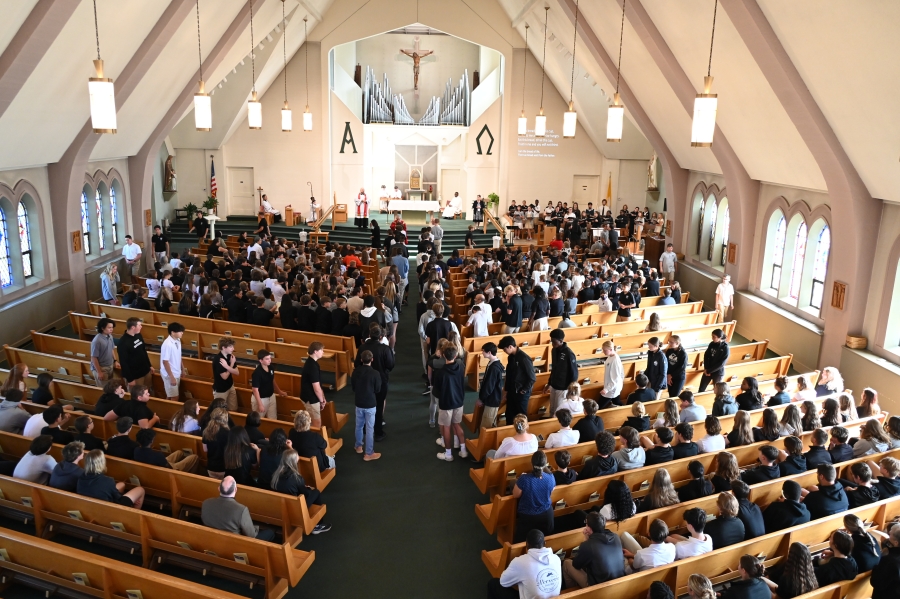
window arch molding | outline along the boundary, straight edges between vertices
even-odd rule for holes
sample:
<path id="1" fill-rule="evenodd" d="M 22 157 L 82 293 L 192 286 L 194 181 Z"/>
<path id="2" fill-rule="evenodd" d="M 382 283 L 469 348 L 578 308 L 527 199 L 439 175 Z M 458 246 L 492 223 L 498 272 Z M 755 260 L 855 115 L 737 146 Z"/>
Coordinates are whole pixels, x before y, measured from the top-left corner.
<path id="1" fill-rule="evenodd" d="M 93 174 L 85 173 L 84 184 L 82 189 L 87 195 L 90 218 L 91 251 L 86 257 L 88 265 L 100 261 L 119 251 L 125 242 L 125 235 L 128 234 L 127 221 L 128 212 L 125 179 L 117 169 L 113 167 L 105 172 L 98 168 Z M 101 205 L 102 227 L 104 238 L 104 248 L 100 251 L 98 235 L 100 231 L 98 214 L 95 205 L 96 194 L 99 190 Z M 116 209 L 113 213 L 110 190 L 114 190 L 116 199 Z M 115 241 L 113 237 L 113 217 L 114 213 L 116 217 L 116 230 Z"/>
<path id="2" fill-rule="evenodd" d="M 12 187 L 6 184 L 0 184 L 0 205 L 3 209 L 6 219 L 9 248 L 9 256 L 12 267 L 13 284 L 0 290 L 0 303 L 5 303 L 26 295 L 39 288 L 49 284 L 51 272 L 49 258 L 53 251 L 51 241 L 48 237 L 41 196 L 33 185 L 23 178 Z M 23 271 L 22 254 L 18 230 L 18 209 L 21 204 L 25 209 L 30 234 L 32 275 L 26 278 Z"/>
<path id="3" fill-rule="evenodd" d="M 691 196 L 689 219 L 688 255 L 694 264 L 710 269 L 719 273 L 724 272 L 721 247 L 724 234 L 725 214 L 729 207 L 727 189 L 714 184 L 708 185 L 704 182 L 700 182 L 695 187 Z M 709 247 L 713 248 L 711 260 L 709 256 Z"/>
<path id="4" fill-rule="evenodd" d="M 870 349 L 879 356 L 889 360 L 896 364 L 900 364 L 900 338 L 896 333 L 896 323 L 900 318 L 900 300 L 894 297 L 900 298 L 900 292 L 894 293 L 900 289 L 900 234 L 894 241 L 888 255 L 887 269 L 882 291 L 874 343 L 870 345 Z M 892 336 L 887 336 L 890 329 Z"/>

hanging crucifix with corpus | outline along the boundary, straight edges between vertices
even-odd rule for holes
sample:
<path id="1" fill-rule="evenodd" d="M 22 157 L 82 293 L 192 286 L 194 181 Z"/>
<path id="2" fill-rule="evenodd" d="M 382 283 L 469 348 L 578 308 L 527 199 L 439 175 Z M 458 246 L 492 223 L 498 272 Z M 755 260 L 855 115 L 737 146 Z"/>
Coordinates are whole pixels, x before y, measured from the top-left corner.
<path id="1" fill-rule="evenodd" d="M 434 50 L 420 50 L 420 39 L 417 35 L 414 39 L 415 49 L 400 49 L 401 53 L 410 57 L 413 59 L 414 79 L 414 89 L 417 94 L 418 91 L 418 85 L 420 69 L 420 63 L 421 59 L 434 53 Z"/>

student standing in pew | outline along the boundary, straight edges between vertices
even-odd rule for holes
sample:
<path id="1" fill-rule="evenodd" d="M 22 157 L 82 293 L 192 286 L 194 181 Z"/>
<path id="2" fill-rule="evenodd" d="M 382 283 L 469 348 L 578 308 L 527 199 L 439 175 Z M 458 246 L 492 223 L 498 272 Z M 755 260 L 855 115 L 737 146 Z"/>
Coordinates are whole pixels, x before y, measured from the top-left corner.
<path id="1" fill-rule="evenodd" d="M 497 345 L 489 341 L 481 347 L 482 359 L 488 362 L 479 390 L 479 397 L 476 405 L 483 407 L 480 429 L 492 428 L 496 425 L 497 414 L 502 400 L 504 380 L 504 368 L 497 356 Z"/>
<path id="2" fill-rule="evenodd" d="M 112 478 L 106 475 L 106 461 L 104 453 L 99 450 L 94 450 L 84 455 L 84 472 L 78 480 L 76 490 L 79 495 L 110 502 L 140 510 L 146 493 L 142 486 L 137 486 L 125 492 L 125 482 L 117 482 Z"/>
<path id="3" fill-rule="evenodd" d="M 228 411 L 237 411 L 238 406 L 237 397 L 233 376 L 240 374 L 236 364 L 236 358 L 234 354 L 234 340 L 228 337 L 219 338 L 219 353 L 212 362 L 213 376 L 213 399 L 224 399 Z"/>
<path id="4" fill-rule="evenodd" d="M 552 365 L 551 371 L 548 383 L 542 392 L 550 394 L 550 413 L 555 414 L 564 399 L 570 384 L 578 381 L 578 368 L 577 359 L 574 353 L 565 342 L 565 332 L 561 329 L 555 329 L 550 332 Z"/>
<path id="5" fill-rule="evenodd" d="M 521 542 L 531 529 L 537 529 L 546 534 L 552 534 L 554 530 L 554 516 L 551 495 L 555 485 L 555 480 L 553 476 L 544 470 L 548 464 L 547 456 L 543 451 L 539 450 L 533 454 L 531 459 L 532 471 L 521 474 L 513 485 L 512 496 L 517 499 L 516 529 L 514 542 Z"/>
<path id="6" fill-rule="evenodd" d="M 145 343 L 141 333 L 143 320 L 133 317 L 126 320 L 126 331 L 118 340 L 117 348 L 122 374 L 126 381 L 129 388 L 135 385 L 150 386 L 152 382 L 152 376 L 155 371 L 150 362 Z"/>
<path id="7" fill-rule="evenodd" d="M 643 374 L 649 379 L 649 387 L 658 395 L 662 390 L 667 388 L 668 359 L 661 349 L 660 341 L 658 337 L 653 337 L 648 340 L 647 362 L 647 366 Z"/>
<path id="8" fill-rule="evenodd" d="M 52 446 L 53 442 L 51 435 L 41 435 L 32 440 L 29 450 L 19 461 L 12 474 L 14 478 L 41 484 L 47 483 L 53 470 L 57 464 L 56 460 L 48 453 Z"/>
<path id="9" fill-rule="evenodd" d="M 276 395 L 286 397 L 285 393 L 279 388 L 275 379 L 275 369 L 272 363 L 271 352 L 261 349 L 257 354 L 259 363 L 253 373 L 251 384 L 252 388 L 251 409 L 258 412 L 266 418 L 277 419 Z M 304 367 L 304 372 L 301 383 L 312 386 L 313 380 L 307 381 L 306 364 L 310 364 L 308 359 Z M 311 369 L 317 367 L 317 363 L 313 359 Z M 318 342 L 313 342 L 310 347 L 314 344 L 323 345 Z M 314 379 L 314 375 L 309 375 Z M 308 400 L 303 399 L 308 404 Z"/>
<path id="10" fill-rule="evenodd" d="M 683 389 L 686 377 L 686 372 L 688 357 L 686 352 L 682 346 L 680 336 L 676 335 L 672 335 L 669 339 L 665 352 L 665 356 L 667 360 L 666 375 L 667 388 L 669 397 L 677 397 Z"/>
<path id="11" fill-rule="evenodd" d="M 224 478 L 219 486 L 219 497 L 205 499 L 201 507 L 201 518 L 205 526 L 264 541 L 272 542 L 275 538 L 275 532 L 270 529 L 259 529 L 254 525 L 247 507 L 239 503 L 234 499 L 237 489 L 237 484 L 231 476 Z"/>
<path id="12" fill-rule="evenodd" d="M 563 579 L 560 558 L 554 554 L 552 549 L 544 546 L 545 540 L 544 535 L 539 529 L 529 530 L 526 539 L 526 554 L 513 559 L 500 577 L 491 579 L 488 584 L 488 599 L 549 599 L 557 596 L 561 593 Z"/>
<path id="13" fill-rule="evenodd" d="M 74 425 L 77 432 L 74 440 L 83 443 L 86 452 L 95 449 L 105 450 L 105 446 L 103 441 L 92 434 L 94 426 L 93 419 L 89 416 L 83 415 L 76 418 Z"/>
<path id="14" fill-rule="evenodd" d="M 746 483 L 741 480 L 737 480 L 732 483 L 732 492 L 738 501 L 739 508 L 738 516 L 744 524 L 745 530 L 745 539 L 752 539 L 761 536 L 766 533 L 761 509 L 757 505 L 749 500 L 750 488 Z"/>
<path id="15" fill-rule="evenodd" d="M 507 425 L 511 424 L 513 419 L 519 414 L 528 414 L 528 403 L 536 378 L 532 359 L 524 351 L 520 351 L 516 344 L 515 340 L 510 334 L 501 339 L 498 347 L 507 354 L 508 358 L 504 394 L 506 398 L 506 413 L 505 418 Z"/>
<path id="16" fill-rule="evenodd" d="M 434 371 L 434 389 L 437 396 L 439 405 L 438 423 L 442 435 L 436 442 L 445 449 L 437 454 L 438 460 L 453 461 L 452 450 L 454 444 L 450 437 L 455 437 L 459 445 L 459 456 L 464 459 L 469 456 L 465 444 L 465 438 L 461 425 L 462 413 L 465 396 L 465 360 L 457 355 L 457 348 L 448 345 L 442 351 L 443 366 Z"/>
<path id="17" fill-rule="evenodd" d="M 701 393 L 705 392 L 710 382 L 718 383 L 722 381 L 724 377 L 725 365 L 727 364 L 730 354 L 730 349 L 722 329 L 716 329 L 711 333 L 712 340 L 705 351 L 703 365 L 704 371 L 699 386 L 698 392 Z"/>
<path id="18" fill-rule="evenodd" d="M 608 339 L 602 345 L 602 352 L 605 358 L 604 381 L 604 386 L 601 392 L 601 396 L 605 403 L 600 408 L 606 408 L 612 405 L 622 405 L 620 398 L 624 380 L 624 370 L 621 359 L 617 353 L 614 343 Z"/>
<path id="19" fill-rule="evenodd" d="M 187 369 L 183 367 L 181 340 L 185 330 L 184 326 L 177 322 L 171 322 L 167 328 L 168 336 L 162 344 L 160 354 L 161 372 L 167 399 L 171 401 L 179 401 L 179 385 L 182 374 L 187 374 Z"/>

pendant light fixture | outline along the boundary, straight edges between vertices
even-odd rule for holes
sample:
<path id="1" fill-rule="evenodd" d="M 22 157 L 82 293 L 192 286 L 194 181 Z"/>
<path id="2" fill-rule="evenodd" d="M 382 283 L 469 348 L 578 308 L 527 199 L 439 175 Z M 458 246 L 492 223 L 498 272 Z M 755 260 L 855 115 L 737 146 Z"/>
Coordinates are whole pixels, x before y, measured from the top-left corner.
<path id="1" fill-rule="evenodd" d="M 211 98 L 205 91 L 205 85 L 202 72 L 202 57 L 200 27 L 199 0 L 197 0 L 196 6 L 198 37 L 199 79 L 199 87 L 198 92 L 194 96 L 195 127 L 197 131 L 203 131 L 207 132 L 211 130 L 212 121 L 211 106 Z"/>
<path id="2" fill-rule="evenodd" d="M 704 92 L 696 95 L 694 106 L 691 140 L 692 147 L 711 147 L 713 140 L 716 124 L 717 102 L 717 95 L 711 93 L 713 78 L 711 74 L 711 66 L 715 29 L 716 16 L 718 0 L 715 0 L 714 14 L 711 39 L 710 55 L 707 75 L 704 79 Z"/>
<path id="3" fill-rule="evenodd" d="M 251 130 L 258 130 L 262 128 L 262 118 L 261 103 L 258 101 L 257 92 L 255 88 L 255 46 L 253 32 L 253 12 L 252 7 L 253 1 L 250 1 L 250 22 L 251 44 L 251 53 L 250 53 L 252 69 L 252 91 L 251 98 L 248 102 L 248 125 Z"/>
<path id="4" fill-rule="evenodd" d="M 546 137 L 546 116 L 544 115 L 543 104 L 543 95 L 545 74 L 546 52 L 548 14 L 549 10 L 549 6 L 545 6 L 545 21 L 544 34 L 543 55 L 542 70 L 541 93 L 540 111 L 536 117 L 534 133 L 535 137 Z"/>
<path id="5" fill-rule="evenodd" d="M 623 0 L 623 6 L 620 29 L 620 44 L 617 70 L 616 87 L 613 103 L 608 109 L 607 130 L 607 142 L 621 142 L 623 133 L 624 115 L 624 107 L 621 103 L 619 92 L 619 86 L 623 40 L 625 12 L 625 4 L 626 0 Z"/>
<path id="6" fill-rule="evenodd" d="M 573 97 L 575 68 L 576 60 L 577 30 L 579 11 L 579 1 L 576 0 L 576 7 L 574 24 L 575 32 L 573 41 L 572 60 L 572 65 L 570 85 L 570 97 L 568 105 L 568 110 L 564 113 L 563 134 L 563 138 L 574 138 L 577 128 L 577 114 L 574 108 Z"/>
<path id="7" fill-rule="evenodd" d="M 308 17 L 304 17 L 304 35 L 305 57 L 306 97 L 306 106 L 303 115 L 303 131 L 311 131 L 313 128 L 313 118 L 309 108 L 309 91 L 308 62 L 308 33 L 307 29 Z"/>
<path id="8" fill-rule="evenodd" d="M 527 56 L 529 52 L 527 38 L 528 40 L 528 31 L 530 26 L 526 23 L 525 26 L 525 51 L 523 65 L 523 84 L 522 107 L 521 115 L 518 119 L 518 135 L 523 136 L 527 135 L 527 122 L 528 120 L 525 114 L 525 95 L 527 71 Z"/>
<path id="9" fill-rule="evenodd" d="M 89 79 L 89 91 L 92 128 L 95 133 L 104 133 L 115 134 L 117 130 L 117 119 L 113 79 L 104 77 L 103 62 L 100 56 L 99 32 L 96 0 L 93 3 L 94 12 L 97 59 L 93 61 L 96 76 Z"/>
<path id="10" fill-rule="evenodd" d="M 284 65 L 284 81 L 285 99 L 282 111 L 281 112 L 282 132 L 288 132 L 292 131 L 292 113 L 289 107 L 287 96 L 287 72 L 286 49 L 286 25 L 284 0 L 282 0 L 282 10 L 283 14 L 282 25 L 283 49 Z"/>

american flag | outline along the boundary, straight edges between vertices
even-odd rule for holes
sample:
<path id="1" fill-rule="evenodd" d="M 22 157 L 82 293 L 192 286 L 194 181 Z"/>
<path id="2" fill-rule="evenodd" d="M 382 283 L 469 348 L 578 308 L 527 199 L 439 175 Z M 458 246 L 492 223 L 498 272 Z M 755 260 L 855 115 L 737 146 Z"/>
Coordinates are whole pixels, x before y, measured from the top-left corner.
<path id="1" fill-rule="evenodd" d="M 210 196 L 214 198 L 218 197 L 217 196 L 217 187 L 215 171 L 214 162 L 211 156 L 210 185 Z"/>

